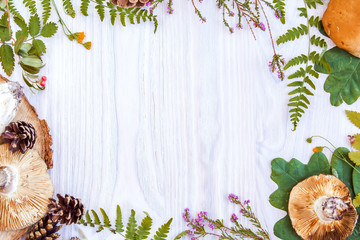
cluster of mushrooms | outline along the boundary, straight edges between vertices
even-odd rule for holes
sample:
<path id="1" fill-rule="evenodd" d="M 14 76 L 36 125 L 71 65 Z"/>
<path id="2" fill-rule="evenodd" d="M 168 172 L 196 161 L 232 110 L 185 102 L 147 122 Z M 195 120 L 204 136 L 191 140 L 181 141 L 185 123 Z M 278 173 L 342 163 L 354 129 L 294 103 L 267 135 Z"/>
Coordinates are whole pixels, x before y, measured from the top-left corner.
<path id="1" fill-rule="evenodd" d="M 18 239 L 26 232 L 27 228 L 31 226 L 37 222 L 47 213 L 49 204 L 54 192 L 52 181 L 47 171 L 47 165 L 35 149 L 27 149 L 24 154 L 19 151 L 14 153 L 9 150 L 9 143 L 5 143 L 0 138 L 0 234 L 0 240 L 11 240 Z M 16 83 L 7 81 L 0 81 L 0 135 L 4 132 L 5 128 L 16 116 L 23 97 L 22 89 L 20 85 Z"/>

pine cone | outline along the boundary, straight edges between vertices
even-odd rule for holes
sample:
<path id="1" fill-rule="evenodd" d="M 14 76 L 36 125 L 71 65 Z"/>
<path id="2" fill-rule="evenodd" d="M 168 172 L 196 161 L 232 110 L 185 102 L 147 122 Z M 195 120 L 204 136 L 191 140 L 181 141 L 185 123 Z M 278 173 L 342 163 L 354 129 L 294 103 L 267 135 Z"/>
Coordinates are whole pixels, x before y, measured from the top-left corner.
<path id="1" fill-rule="evenodd" d="M 81 240 L 77 237 L 73 237 L 69 240 Z"/>
<path id="2" fill-rule="evenodd" d="M 84 207 L 80 200 L 73 197 L 67 194 L 64 197 L 57 193 L 58 201 L 54 199 L 49 199 L 52 201 L 49 205 L 49 214 L 51 219 L 55 222 L 59 222 L 62 224 L 70 225 L 71 224 L 77 224 L 82 217 L 84 213 Z"/>
<path id="3" fill-rule="evenodd" d="M 53 240 L 58 238 L 61 236 L 57 233 L 61 228 L 62 226 L 56 224 L 58 224 L 57 222 L 53 222 L 48 215 L 47 215 L 39 221 L 39 222 L 32 226 L 26 238 L 26 240 Z"/>
<path id="4" fill-rule="evenodd" d="M 33 148 L 36 141 L 36 131 L 32 124 L 21 121 L 17 121 L 19 122 L 13 122 L 8 125 L 5 129 L 5 131 L 2 135 L 3 141 L 6 143 L 10 143 L 10 145 L 9 150 L 13 152 L 14 153 L 19 150 L 20 150 L 23 155 L 25 153 L 27 149 L 31 149 Z"/>
<path id="5" fill-rule="evenodd" d="M 122 8 L 139 7 L 143 7 L 145 4 L 149 2 L 149 0 L 111 0 L 111 2 L 115 5 L 117 5 Z"/>

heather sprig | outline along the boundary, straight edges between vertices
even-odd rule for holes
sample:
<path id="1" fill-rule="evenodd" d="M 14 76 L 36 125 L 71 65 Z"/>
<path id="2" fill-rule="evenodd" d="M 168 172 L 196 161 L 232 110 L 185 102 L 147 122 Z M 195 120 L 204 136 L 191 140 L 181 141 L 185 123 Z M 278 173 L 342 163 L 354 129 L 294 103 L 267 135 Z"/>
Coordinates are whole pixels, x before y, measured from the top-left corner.
<path id="1" fill-rule="evenodd" d="M 234 212 L 229 219 L 233 226 L 226 226 L 223 220 L 217 219 L 213 219 L 209 217 L 207 212 L 201 212 L 197 214 L 195 218 L 192 217 L 189 208 L 185 209 L 183 215 L 184 221 L 186 222 L 189 229 L 185 231 L 178 235 L 175 239 L 179 239 L 185 236 L 189 236 L 193 240 L 206 237 L 207 236 L 213 236 L 219 239 L 227 239 L 231 240 L 240 239 L 245 239 L 268 240 L 270 239 L 268 232 L 262 227 L 260 222 L 252 210 L 250 205 L 250 201 L 246 200 L 243 202 L 240 201 L 238 196 L 233 194 L 229 194 L 228 198 L 230 202 L 237 205 L 240 209 L 238 215 Z M 252 224 L 255 229 L 245 227 L 239 223 L 239 216 L 245 217 Z"/>

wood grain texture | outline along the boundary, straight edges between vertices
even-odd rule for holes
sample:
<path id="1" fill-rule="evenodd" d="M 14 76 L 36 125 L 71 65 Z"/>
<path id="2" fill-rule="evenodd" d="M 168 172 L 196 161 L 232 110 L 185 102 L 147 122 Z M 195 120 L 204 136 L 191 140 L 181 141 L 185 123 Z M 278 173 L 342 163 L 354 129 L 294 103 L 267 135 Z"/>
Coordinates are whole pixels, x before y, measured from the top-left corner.
<path id="1" fill-rule="evenodd" d="M 102 207 L 114 218 L 117 203 L 121 206 L 125 217 L 129 216 L 130 209 L 135 209 L 141 218 L 145 209 L 154 219 L 154 225 L 159 226 L 173 216 L 172 237 L 186 228 L 181 216 L 183 209 L 187 207 L 194 211 L 207 210 L 210 215 L 228 220 L 231 214 L 238 211 L 226 199 L 228 193 L 238 194 L 242 200 L 250 199 L 255 211 L 271 234 L 274 223 L 283 216 L 283 212 L 272 207 L 268 202 L 269 196 L 277 187 L 270 179 L 270 161 L 277 156 L 289 160 L 294 157 L 304 162 L 308 161 L 314 146 L 326 144 L 320 141 L 309 144 L 304 140 L 311 135 L 321 135 L 333 141 L 336 146 L 349 146 L 346 135 L 357 131 L 346 119 L 344 109 L 360 110 L 359 103 L 349 106 L 331 107 L 329 100 L 329 95 L 323 91 L 324 75 L 316 83 L 316 91 L 309 109 L 302 119 L 297 131 L 291 132 L 292 126 L 288 116 L 288 81 L 280 82 L 268 70 L 267 64 L 273 55 L 267 33 L 256 31 L 256 42 L 247 28 L 230 35 L 221 22 L 221 14 L 211 2 L 205 2 L 199 6 L 208 20 L 207 24 L 201 24 L 194 12 L 190 1 L 174 1 L 174 15 L 168 15 L 165 8 L 158 12 L 160 24 L 157 34 L 153 34 L 153 25 L 145 24 L 123 28 L 118 21 L 116 26 L 112 28 L 107 17 L 102 24 L 93 10 L 89 17 L 77 16 L 76 20 L 64 17 L 73 31 L 85 31 L 88 39 L 94 43 L 91 52 L 70 41 L 60 33 L 54 38 L 47 40 L 48 49 L 44 59 L 47 64 L 42 73 L 48 77 L 46 90 L 36 95 L 27 92 L 30 103 L 34 105 L 42 118 L 47 120 L 53 137 L 54 167 L 51 172 L 56 192 L 67 193 L 80 197 L 88 208 L 95 209 Z M 301 2 L 289 2 L 286 9 L 288 18 L 286 25 L 282 25 L 269 13 L 274 37 L 278 37 L 288 28 L 304 21 L 298 17 L 297 7 L 301 7 Z M 294 44 L 279 46 L 278 51 L 288 59 L 306 50 L 308 42 L 304 39 Z M 120 239 L 108 233 L 97 234 L 90 229 L 81 228 L 88 240 Z M 69 227 L 62 230 L 63 238 L 67 239 L 78 234 L 77 229 Z M 11 80 L 21 79 L 21 72 L 18 68 Z M 77 10 L 80 4 L 73 1 Z M 325 11 L 326 5 L 318 10 Z"/>

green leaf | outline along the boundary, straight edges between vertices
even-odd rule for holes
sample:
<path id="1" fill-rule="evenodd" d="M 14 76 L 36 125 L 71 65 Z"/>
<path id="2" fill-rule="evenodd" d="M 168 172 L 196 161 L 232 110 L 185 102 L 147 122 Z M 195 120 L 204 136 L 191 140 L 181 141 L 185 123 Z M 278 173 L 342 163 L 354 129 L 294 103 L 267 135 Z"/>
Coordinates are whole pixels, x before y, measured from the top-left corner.
<path id="1" fill-rule="evenodd" d="M 301 240 L 301 239 L 297 234 L 293 228 L 291 222 L 290 218 L 287 214 L 287 216 L 278 221 L 274 226 L 274 233 L 278 238 L 286 240 Z"/>
<path id="2" fill-rule="evenodd" d="M 63 6 L 65 10 L 66 14 L 70 15 L 73 18 L 75 18 L 75 11 L 71 2 L 71 0 L 63 0 Z"/>
<path id="3" fill-rule="evenodd" d="M 9 45 L 7 45 L 3 44 L 0 48 L 0 56 L 1 64 L 5 72 L 8 76 L 11 76 L 15 66 L 15 62 L 13 48 Z"/>
<path id="4" fill-rule="evenodd" d="M 309 164 L 304 164 L 297 160 L 293 159 L 287 162 L 283 159 L 279 158 L 272 160 L 271 164 L 272 168 L 271 179 L 278 185 L 278 189 L 270 195 L 269 201 L 271 205 L 279 209 L 286 211 L 288 210 L 288 204 L 290 193 L 293 187 L 298 183 L 313 175 L 326 174 L 331 174 L 329 162 L 325 155 L 319 152 L 312 155 L 308 163 Z M 293 238 L 296 234 L 292 228 L 289 217 L 287 216 L 281 220 L 275 225 L 274 230 L 275 235 L 281 238 L 286 240 L 293 239 L 299 239 L 297 238 Z"/>
<path id="5" fill-rule="evenodd" d="M 133 210 L 131 210 L 131 214 L 129 218 L 127 226 L 126 231 L 125 237 L 128 239 L 134 239 L 135 234 L 136 232 L 137 224 L 135 218 L 135 211 Z"/>
<path id="6" fill-rule="evenodd" d="M 41 3 L 41 4 L 43 8 L 42 18 L 43 20 L 43 24 L 45 24 L 48 20 L 51 14 L 51 0 L 42 0 Z"/>
<path id="7" fill-rule="evenodd" d="M 8 17 L 7 13 L 4 13 L 0 19 L 0 37 L 1 41 L 5 42 L 10 40 L 11 38 L 10 33 L 9 35 L 8 22 Z"/>
<path id="8" fill-rule="evenodd" d="M 136 234 L 138 240 L 147 239 L 148 235 L 149 236 L 152 225 L 152 219 L 148 216 L 146 216 L 142 221 Z"/>
<path id="9" fill-rule="evenodd" d="M 89 211 L 87 211 L 85 216 L 87 224 L 88 223 L 92 223 L 92 221 L 91 217 L 89 213 Z"/>
<path id="10" fill-rule="evenodd" d="M 187 229 L 186 231 L 184 231 L 177 235 L 174 239 L 174 240 L 178 240 L 188 235 Z"/>
<path id="11" fill-rule="evenodd" d="M 360 152 L 358 151 L 352 151 L 354 152 L 350 152 L 348 156 L 349 156 L 350 160 L 354 163 L 356 164 L 354 165 L 360 166 Z"/>
<path id="12" fill-rule="evenodd" d="M 351 123 L 353 123 L 356 127 L 360 128 L 360 113 L 355 111 L 346 110 L 346 112 L 345 110 L 347 116 Z"/>
<path id="13" fill-rule="evenodd" d="M 353 186 L 354 194 L 357 195 L 360 193 L 360 167 L 356 166 L 355 169 L 357 170 L 353 170 L 352 176 L 352 180 Z"/>
<path id="14" fill-rule="evenodd" d="M 330 94 L 330 101 L 332 105 L 337 106 L 341 105 L 344 100 L 346 104 L 353 104 L 357 100 L 360 95 L 360 59 L 356 57 L 337 47 L 334 47 L 324 53 L 323 57 L 329 64 L 331 68 L 330 74 L 324 67 L 317 64 L 315 66 L 315 70 L 320 73 L 328 74 L 327 78 L 324 85 L 324 90 Z"/>
<path id="15" fill-rule="evenodd" d="M 360 207 L 360 192 L 353 200 L 353 204 L 355 208 Z"/>
<path id="16" fill-rule="evenodd" d="M 346 185 L 349 189 L 351 196 L 354 197 L 354 193 L 352 185 L 352 180 L 353 166 L 351 163 L 349 157 L 348 159 L 349 150 L 345 148 L 337 148 L 334 152 L 332 156 L 331 163 L 331 167 L 336 170 L 336 174 L 333 174 L 337 177 L 344 183 L 346 184 Z"/>
<path id="17" fill-rule="evenodd" d="M 41 56 L 46 52 L 46 47 L 43 41 L 38 39 L 34 39 L 32 42 L 32 44 L 33 46 L 29 52 L 30 55 L 34 55 Z"/>
<path id="18" fill-rule="evenodd" d="M 33 37 L 39 34 L 40 32 L 40 19 L 38 15 L 36 14 L 32 16 L 31 15 L 29 22 L 29 32 L 32 37 Z"/>
<path id="19" fill-rule="evenodd" d="M 80 9 L 81 13 L 85 16 L 88 16 L 88 9 L 90 2 L 90 0 L 82 0 L 81 3 Z"/>
<path id="20" fill-rule="evenodd" d="M 110 221 L 109 218 L 104 209 L 100 208 L 101 213 L 103 217 L 103 222 L 105 227 L 111 227 Z"/>
<path id="21" fill-rule="evenodd" d="M 19 55 L 23 57 L 30 55 L 28 53 L 32 47 L 32 44 L 28 43 L 23 43 L 20 48 L 18 54 Z"/>
<path id="22" fill-rule="evenodd" d="M 122 219 L 122 215 L 120 206 L 118 204 L 117 208 L 117 212 L 115 224 L 116 230 L 116 232 L 120 233 L 124 231 L 123 227 L 124 227 Z"/>
<path id="23" fill-rule="evenodd" d="M 173 219 L 171 218 L 170 220 L 159 228 L 154 237 L 153 240 L 166 240 L 167 234 L 168 234 L 170 230 L 170 226 L 172 222 Z"/>
<path id="24" fill-rule="evenodd" d="M 50 22 L 45 24 L 41 31 L 41 36 L 48 38 L 53 36 L 57 31 L 58 28 L 56 24 L 52 22 Z"/>
<path id="25" fill-rule="evenodd" d="M 278 185 L 278 189 L 270 196 L 270 202 L 273 206 L 282 210 L 287 211 L 288 205 L 289 195 L 291 190 L 296 184 L 310 176 L 321 174 L 330 174 L 330 167 L 327 157 L 322 153 L 316 153 L 312 155 L 312 156 L 308 164 L 306 165 L 295 159 L 293 159 L 289 162 L 287 162 L 283 159 L 279 158 L 273 160 L 271 164 L 272 170 L 271 179 Z"/>
<path id="26" fill-rule="evenodd" d="M 354 137 L 355 137 L 355 141 L 354 142 L 351 146 L 354 148 L 358 150 L 360 150 L 360 134 L 355 134 Z"/>
<path id="27" fill-rule="evenodd" d="M 31 15 L 35 15 L 37 11 L 36 6 L 36 1 L 34 0 L 23 0 L 24 5 L 29 8 L 30 13 Z"/>
<path id="28" fill-rule="evenodd" d="M 27 56 L 22 58 L 21 59 L 21 63 L 23 63 L 25 65 L 37 68 L 39 68 L 43 67 L 43 64 L 41 58 L 37 56 Z"/>
<path id="29" fill-rule="evenodd" d="M 26 40 L 26 36 L 22 36 L 17 39 L 16 40 L 14 48 L 15 54 L 19 54 L 18 53 L 20 49 L 20 48 L 25 41 Z"/>
<path id="30" fill-rule="evenodd" d="M 101 222 L 97 213 L 93 210 L 91 210 L 92 213 L 94 217 L 94 223 L 98 225 L 102 224 L 101 223 Z"/>

